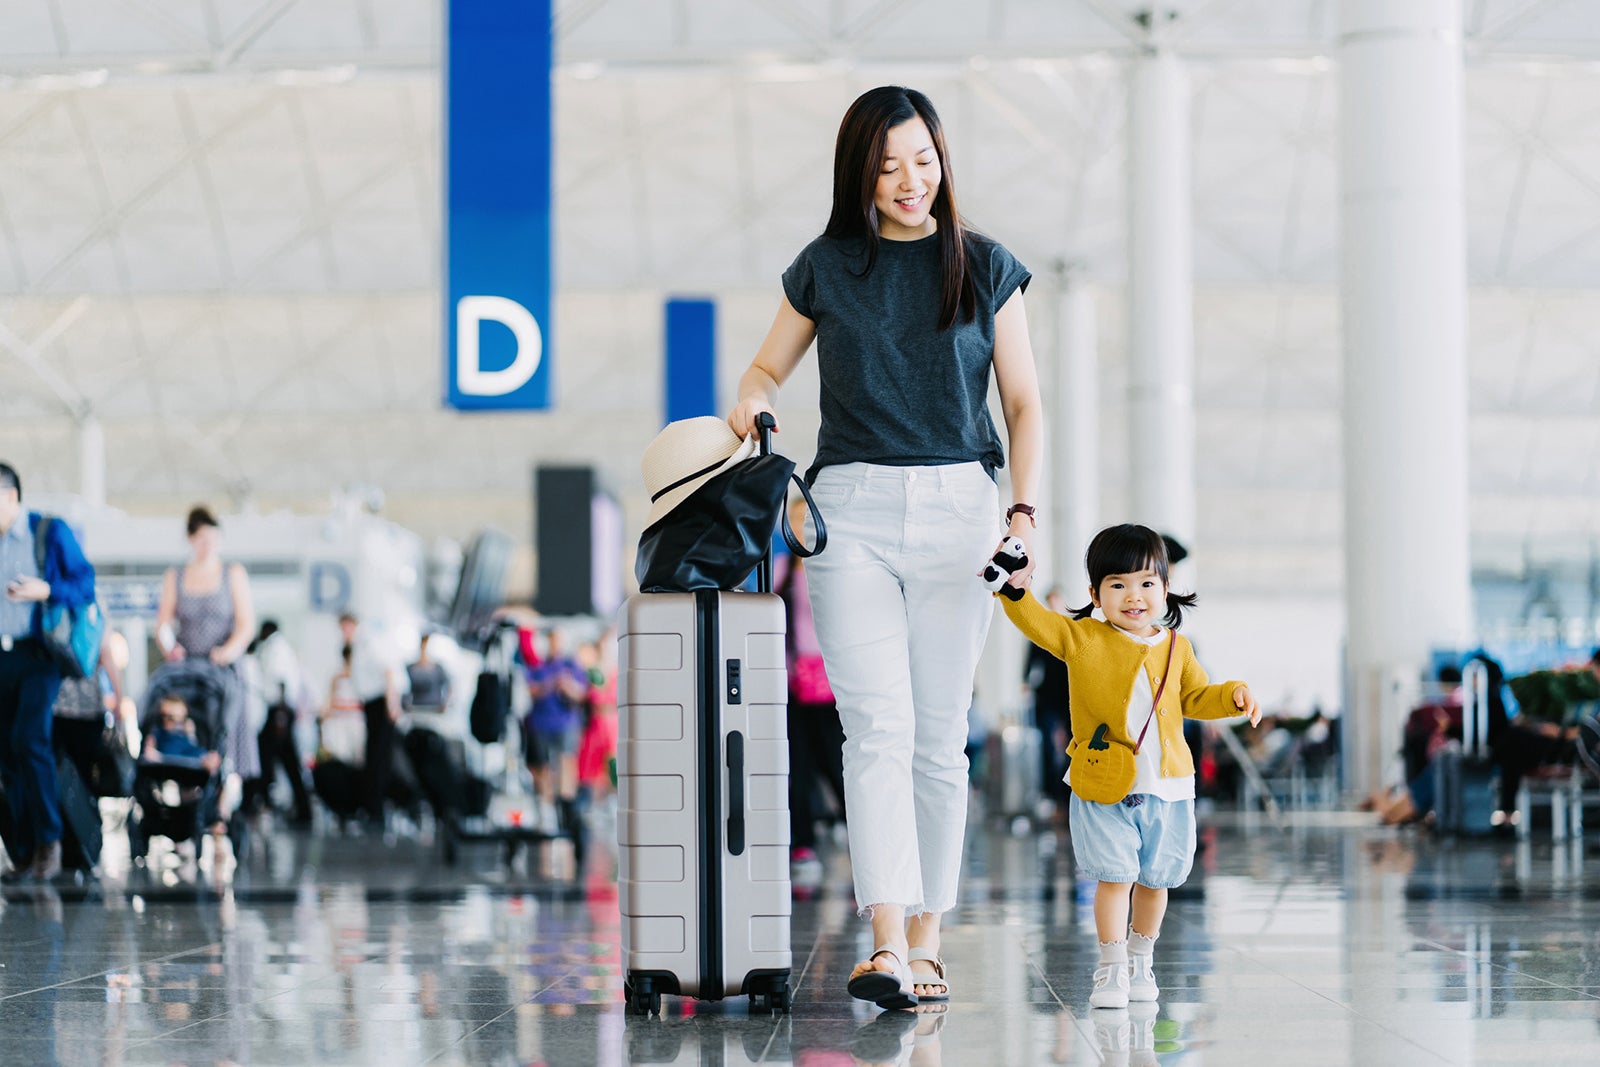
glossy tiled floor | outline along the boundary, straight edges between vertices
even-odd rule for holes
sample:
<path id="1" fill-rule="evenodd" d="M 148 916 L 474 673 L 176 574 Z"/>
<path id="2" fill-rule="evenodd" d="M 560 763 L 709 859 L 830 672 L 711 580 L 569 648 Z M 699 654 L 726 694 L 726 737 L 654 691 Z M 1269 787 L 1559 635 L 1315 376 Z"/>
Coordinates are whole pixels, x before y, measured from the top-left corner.
<path id="1" fill-rule="evenodd" d="M 788 1064 L 804 1067 L 880 1062 L 934 1065 L 1123 1064 L 1600 1064 L 1600 859 L 1574 847 L 1483 842 L 1451 849 L 1424 837 L 1323 818 L 1281 830 L 1247 819 L 1213 817 L 1195 876 L 1172 907 L 1155 965 L 1163 996 L 1152 1011 L 1091 1012 L 1086 1005 L 1094 954 L 1087 886 L 1075 882 L 1065 839 L 975 828 L 968 854 L 967 902 L 948 920 L 945 948 L 956 996 L 945 1015 L 882 1017 L 843 996 L 843 977 L 869 944 L 848 897 L 847 864 L 835 855 L 822 893 L 795 908 L 797 1002 L 792 1017 L 750 1016 L 741 1001 L 701 1006 L 670 998 L 665 1019 L 623 1016 L 612 860 L 601 853 L 576 885 L 502 872 L 491 849 L 469 853 L 462 869 L 444 869 L 430 848 L 357 839 L 263 835 L 229 889 L 191 867 L 128 877 L 108 851 L 108 877 L 88 887 L 6 892 L 0 916 L 0 1064 L 234 1064 Z"/>

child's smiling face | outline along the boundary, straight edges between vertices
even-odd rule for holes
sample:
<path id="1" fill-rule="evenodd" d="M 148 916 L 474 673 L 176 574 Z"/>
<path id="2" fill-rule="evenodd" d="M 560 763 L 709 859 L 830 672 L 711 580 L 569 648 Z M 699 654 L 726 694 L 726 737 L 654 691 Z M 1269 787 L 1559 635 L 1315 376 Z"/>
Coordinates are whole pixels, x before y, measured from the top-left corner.
<path id="1" fill-rule="evenodd" d="M 1091 589 L 1091 596 L 1095 605 L 1101 609 L 1108 621 L 1126 631 L 1142 636 L 1151 636 L 1157 632 L 1157 624 L 1167 613 L 1167 587 L 1157 571 L 1150 567 L 1135 573 L 1106 575 L 1098 589 Z"/>

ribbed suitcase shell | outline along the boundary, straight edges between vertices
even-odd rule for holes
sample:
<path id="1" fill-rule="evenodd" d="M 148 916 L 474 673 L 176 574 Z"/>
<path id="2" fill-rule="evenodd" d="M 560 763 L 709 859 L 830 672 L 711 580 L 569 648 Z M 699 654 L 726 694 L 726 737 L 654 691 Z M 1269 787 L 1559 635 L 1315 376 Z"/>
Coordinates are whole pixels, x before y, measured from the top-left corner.
<path id="1" fill-rule="evenodd" d="M 792 963 L 784 606 L 776 595 L 710 591 L 638 595 L 629 599 L 619 613 L 618 749 L 620 901 L 623 956 L 630 1006 L 650 1011 L 663 991 L 712 1000 L 743 994 L 765 995 L 769 1006 L 787 1010 Z"/>

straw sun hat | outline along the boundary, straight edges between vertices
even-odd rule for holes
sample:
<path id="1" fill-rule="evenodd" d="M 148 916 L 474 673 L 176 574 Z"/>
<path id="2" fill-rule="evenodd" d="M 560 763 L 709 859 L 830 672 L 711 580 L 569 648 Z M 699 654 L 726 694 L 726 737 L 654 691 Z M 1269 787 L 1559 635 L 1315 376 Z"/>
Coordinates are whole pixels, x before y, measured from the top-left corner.
<path id="1" fill-rule="evenodd" d="M 642 463 L 643 480 L 653 503 L 644 526 L 653 526 L 709 479 L 755 454 L 757 446 L 754 436 L 740 439 L 723 419 L 713 416 L 704 416 L 669 423 L 644 451 Z"/>

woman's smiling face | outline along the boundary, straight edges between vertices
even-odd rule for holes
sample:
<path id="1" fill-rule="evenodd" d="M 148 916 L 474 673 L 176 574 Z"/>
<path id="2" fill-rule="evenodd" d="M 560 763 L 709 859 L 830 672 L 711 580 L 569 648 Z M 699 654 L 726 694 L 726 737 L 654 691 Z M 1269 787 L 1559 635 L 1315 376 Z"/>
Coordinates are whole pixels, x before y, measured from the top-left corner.
<path id="1" fill-rule="evenodd" d="M 874 205 L 878 215 L 880 237 L 892 240 L 914 240 L 934 233 L 937 227 L 931 213 L 940 186 L 942 172 L 932 136 L 922 118 L 914 117 L 887 130 L 884 158 L 874 196 Z"/>

